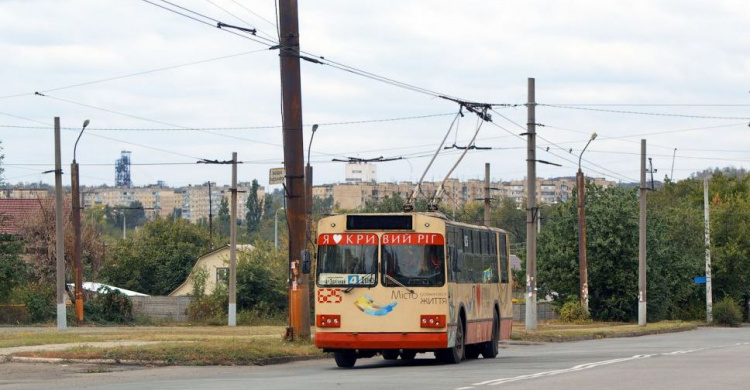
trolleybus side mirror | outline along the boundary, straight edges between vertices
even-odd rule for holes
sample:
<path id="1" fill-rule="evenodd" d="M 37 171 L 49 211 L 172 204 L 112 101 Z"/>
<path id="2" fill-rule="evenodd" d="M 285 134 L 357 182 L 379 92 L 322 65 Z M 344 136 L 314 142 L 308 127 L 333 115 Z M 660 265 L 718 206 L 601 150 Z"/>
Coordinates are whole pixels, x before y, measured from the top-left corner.
<path id="1" fill-rule="evenodd" d="M 311 266 L 310 251 L 306 249 L 305 249 L 301 251 L 301 270 L 303 274 L 309 274 L 311 269 Z"/>

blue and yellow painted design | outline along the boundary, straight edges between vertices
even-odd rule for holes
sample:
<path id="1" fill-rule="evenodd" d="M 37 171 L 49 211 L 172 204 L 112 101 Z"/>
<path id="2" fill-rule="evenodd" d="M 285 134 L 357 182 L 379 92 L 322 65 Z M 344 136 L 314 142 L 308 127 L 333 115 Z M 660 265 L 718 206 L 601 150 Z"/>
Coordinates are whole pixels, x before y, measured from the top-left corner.
<path id="1" fill-rule="evenodd" d="M 369 296 L 365 295 L 361 297 L 354 303 L 356 307 L 366 314 L 374 316 L 384 316 L 390 313 L 397 304 L 397 302 L 393 302 L 385 306 L 381 306 L 376 304 Z"/>

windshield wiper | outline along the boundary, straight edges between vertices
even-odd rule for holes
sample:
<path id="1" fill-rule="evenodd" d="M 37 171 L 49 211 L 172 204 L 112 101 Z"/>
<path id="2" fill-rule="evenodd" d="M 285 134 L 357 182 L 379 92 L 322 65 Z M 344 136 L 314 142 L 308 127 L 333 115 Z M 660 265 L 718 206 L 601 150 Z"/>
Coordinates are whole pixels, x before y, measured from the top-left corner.
<path id="1" fill-rule="evenodd" d="M 387 274 L 384 274 L 386 278 L 390 280 L 397 285 L 407 290 L 408 292 L 413 294 L 415 292 L 394 278 Z"/>

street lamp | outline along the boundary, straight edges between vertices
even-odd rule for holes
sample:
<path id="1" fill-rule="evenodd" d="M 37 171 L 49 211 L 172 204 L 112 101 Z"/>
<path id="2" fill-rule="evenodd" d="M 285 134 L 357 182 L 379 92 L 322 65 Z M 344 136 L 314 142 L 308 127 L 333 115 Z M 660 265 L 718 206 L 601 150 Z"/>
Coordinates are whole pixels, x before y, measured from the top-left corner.
<path id="1" fill-rule="evenodd" d="M 576 177 L 576 182 L 578 193 L 577 201 L 578 221 L 578 237 L 580 284 L 580 302 L 586 316 L 589 317 L 589 296 L 588 291 L 587 268 L 586 241 L 585 208 L 585 182 L 583 173 L 581 169 L 581 162 L 582 156 L 589 144 L 597 137 L 597 133 L 594 132 L 581 152 L 579 156 L 578 171 Z"/>
<path id="2" fill-rule="evenodd" d="M 75 293 L 75 309 L 77 321 L 80 323 L 84 320 L 83 313 L 82 270 L 81 251 L 82 253 L 81 234 L 81 206 L 79 188 L 79 174 L 78 165 L 76 161 L 76 157 L 77 145 L 86 127 L 89 125 L 90 121 L 87 118 L 83 123 L 82 128 L 74 145 L 73 157 L 73 161 L 71 165 L 71 186 L 73 221 L 75 233 L 74 254 L 74 271 Z"/>
<path id="3" fill-rule="evenodd" d="M 274 237 L 274 241 L 275 249 L 279 250 L 278 249 L 278 211 L 281 210 L 286 210 L 284 209 L 286 208 L 282 207 L 278 209 L 277 209 L 274 214 L 275 219 L 274 220 L 274 233 L 275 231 Z"/>

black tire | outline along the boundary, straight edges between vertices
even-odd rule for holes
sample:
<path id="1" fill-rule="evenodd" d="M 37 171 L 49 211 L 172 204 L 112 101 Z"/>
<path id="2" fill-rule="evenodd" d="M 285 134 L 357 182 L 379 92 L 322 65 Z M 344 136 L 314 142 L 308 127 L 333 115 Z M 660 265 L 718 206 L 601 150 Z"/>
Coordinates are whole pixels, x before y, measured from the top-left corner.
<path id="1" fill-rule="evenodd" d="M 354 351 L 335 351 L 334 354 L 334 358 L 336 363 L 338 367 L 343 368 L 350 368 L 354 366 L 358 357 Z"/>
<path id="2" fill-rule="evenodd" d="M 382 351 L 382 355 L 385 360 L 394 360 L 398 359 L 399 354 L 399 350 L 395 349 L 397 350 L 384 350 Z"/>
<path id="3" fill-rule="evenodd" d="M 464 332 L 463 321 L 460 317 L 456 329 L 456 343 L 454 347 L 436 352 L 436 357 L 444 363 L 451 364 L 457 364 L 465 359 L 465 337 Z"/>
<path id="4" fill-rule="evenodd" d="M 403 350 L 400 355 L 402 360 L 413 360 L 415 357 L 417 353 L 416 351 L 412 350 Z"/>
<path id="5" fill-rule="evenodd" d="M 484 343 L 481 353 L 484 359 L 495 358 L 498 354 L 499 332 L 500 332 L 499 325 L 499 317 L 496 310 L 493 315 L 493 323 L 492 338 L 490 342 Z"/>

